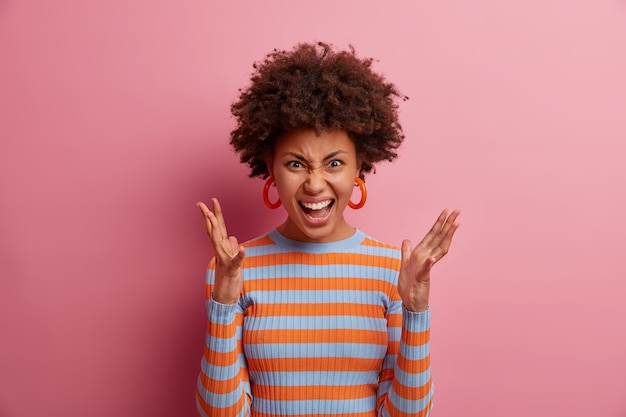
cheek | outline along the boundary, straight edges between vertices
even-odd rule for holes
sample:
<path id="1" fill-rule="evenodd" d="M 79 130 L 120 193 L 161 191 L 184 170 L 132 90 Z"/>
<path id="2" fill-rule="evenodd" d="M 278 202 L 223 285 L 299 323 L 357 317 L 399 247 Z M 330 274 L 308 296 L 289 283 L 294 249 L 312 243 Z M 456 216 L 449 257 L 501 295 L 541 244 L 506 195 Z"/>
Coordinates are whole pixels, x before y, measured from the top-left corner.
<path id="1" fill-rule="evenodd" d="M 299 186 L 299 181 L 295 178 L 287 176 L 279 176 L 279 178 L 275 178 L 275 181 L 277 192 L 282 198 L 292 197 L 296 192 Z"/>
<path id="2" fill-rule="evenodd" d="M 345 177 L 341 181 L 337 181 L 334 185 L 336 192 L 339 196 L 344 196 L 348 200 L 351 196 L 355 187 L 355 183 L 353 177 Z"/>

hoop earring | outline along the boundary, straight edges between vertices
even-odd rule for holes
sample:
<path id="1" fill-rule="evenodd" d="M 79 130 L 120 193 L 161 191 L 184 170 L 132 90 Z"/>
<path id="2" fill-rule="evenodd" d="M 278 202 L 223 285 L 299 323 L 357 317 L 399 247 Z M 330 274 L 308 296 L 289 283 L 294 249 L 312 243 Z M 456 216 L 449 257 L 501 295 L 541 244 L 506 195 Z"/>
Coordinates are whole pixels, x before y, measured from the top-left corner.
<path id="1" fill-rule="evenodd" d="M 275 209 L 279 207 L 281 203 L 280 199 L 276 200 L 278 201 L 273 203 L 269 201 L 269 190 L 271 186 L 274 182 L 274 178 L 273 177 L 269 177 L 266 182 L 263 191 L 263 199 L 266 206 L 271 209 Z"/>
<path id="2" fill-rule="evenodd" d="M 361 192 L 361 199 L 358 203 L 354 203 L 351 201 L 348 202 L 348 205 L 353 209 L 359 209 L 363 207 L 366 201 L 367 197 L 367 193 L 365 185 L 363 181 L 358 177 L 356 177 L 355 180 L 356 184 L 360 188 Z"/>

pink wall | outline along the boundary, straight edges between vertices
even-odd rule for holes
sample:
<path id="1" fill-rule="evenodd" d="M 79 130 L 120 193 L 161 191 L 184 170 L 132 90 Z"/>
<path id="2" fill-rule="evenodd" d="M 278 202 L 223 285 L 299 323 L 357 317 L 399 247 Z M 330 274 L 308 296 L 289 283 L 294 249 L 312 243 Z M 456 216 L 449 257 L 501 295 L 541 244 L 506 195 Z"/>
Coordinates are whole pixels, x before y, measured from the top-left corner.
<path id="1" fill-rule="evenodd" d="M 437 268 L 433 299 L 433 366 L 438 390 L 434 417 L 626 416 L 623 379 L 626 374 L 626 266 L 624 259 L 626 220 L 626 3 L 620 0 L 572 1 L 568 0 L 393 2 L 335 1 L 155 1 L 3 0 L 0 9 L 0 417 L 61 416 L 194 416 L 193 394 L 204 335 L 203 279 L 210 252 L 195 201 L 215 196 L 222 198 L 232 232 L 246 240 L 278 223 L 283 214 L 267 212 L 260 199 L 261 181 L 250 179 L 228 148 L 229 105 L 248 78 L 252 63 L 274 47 L 287 48 L 299 41 L 326 40 L 343 48 L 352 42 L 361 55 L 379 58 L 377 66 L 412 99 L 400 107 L 407 138 L 398 163 L 382 165 L 368 181 L 370 199 L 364 209 L 349 216 L 361 229 L 391 243 L 420 238 L 442 207 L 462 208 L 462 225 L 449 258 Z"/>

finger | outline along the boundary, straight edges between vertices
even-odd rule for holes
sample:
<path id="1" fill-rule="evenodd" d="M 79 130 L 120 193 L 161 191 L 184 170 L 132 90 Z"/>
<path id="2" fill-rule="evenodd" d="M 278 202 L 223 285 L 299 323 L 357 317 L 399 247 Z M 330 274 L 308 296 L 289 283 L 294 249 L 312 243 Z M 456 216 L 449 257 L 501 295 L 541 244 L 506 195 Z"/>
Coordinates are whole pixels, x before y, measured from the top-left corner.
<path id="1" fill-rule="evenodd" d="M 237 238 L 233 236 L 229 236 L 228 239 L 230 245 L 231 251 L 232 249 L 231 253 L 236 254 L 239 250 L 240 245 L 239 244 Z"/>
<path id="2" fill-rule="evenodd" d="M 437 237 L 442 229 L 445 223 L 445 221 L 448 215 L 448 210 L 444 209 L 438 217 L 436 221 L 432 227 L 429 231 L 424 237 L 420 243 L 422 245 L 426 245 L 431 243 L 431 241 Z"/>
<path id="3" fill-rule="evenodd" d="M 215 217 L 216 217 L 218 226 L 220 229 L 221 234 L 223 238 L 227 238 L 228 235 L 223 215 L 223 212 L 220 204 L 216 197 L 212 199 L 214 209 Z"/>
<path id="4" fill-rule="evenodd" d="M 209 210 L 207 213 L 207 220 L 209 224 L 210 232 L 210 237 L 214 246 L 218 245 L 224 238 L 221 232 L 221 228 L 219 226 L 219 221 L 216 217 L 214 213 Z"/>
<path id="5" fill-rule="evenodd" d="M 205 218 L 206 216 L 208 211 L 210 211 L 206 205 L 202 202 L 197 202 L 196 205 L 200 210 L 202 213 Z"/>
<path id="6" fill-rule="evenodd" d="M 456 221 L 452 223 L 448 229 L 446 234 L 441 241 L 437 248 L 434 255 L 437 261 L 444 257 L 448 252 L 451 245 L 452 239 L 454 235 L 460 224 L 460 223 Z"/>
<path id="7" fill-rule="evenodd" d="M 237 252 L 239 250 L 237 241 L 233 236 L 234 242 L 234 249 L 230 241 L 223 233 L 219 220 L 213 212 L 202 202 L 195 203 L 202 212 L 205 219 L 205 224 L 207 233 L 214 248 L 217 259 L 221 262 L 229 261 Z"/>
<path id="8" fill-rule="evenodd" d="M 240 268 L 246 253 L 244 247 L 242 246 L 238 246 L 237 251 L 234 256 L 231 263 L 233 270 L 234 271 Z"/>
<path id="9" fill-rule="evenodd" d="M 228 235 L 224 220 L 223 211 L 220 203 L 216 197 L 211 199 L 213 206 L 213 211 L 209 213 L 212 215 L 212 227 L 218 229 L 220 239 L 227 239 Z"/>
<path id="10" fill-rule="evenodd" d="M 446 254 L 451 244 L 454 234 L 460 225 L 461 224 L 457 221 L 452 222 L 452 223 L 440 245 L 440 248 L 444 250 Z"/>
<path id="11" fill-rule="evenodd" d="M 209 219 L 208 215 L 210 211 L 206 205 L 202 202 L 197 202 L 196 205 L 199 208 L 202 213 L 204 222 L 205 222 L 205 227 L 208 235 L 210 236 L 212 227 L 210 222 Z"/>
<path id="12" fill-rule="evenodd" d="M 401 265 L 405 264 L 410 260 L 411 256 L 412 249 L 412 245 L 410 240 L 403 240 L 401 247 Z"/>
<path id="13" fill-rule="evenodd" d="M 459 210 L 455 210 L 446 218 L 442 227 L 437 235 L 433 240 L 433 247 L 439 246 L 447 237 L 451 229 L 456 222 L 457 217 L 459 216 L 460 212 Z"/>

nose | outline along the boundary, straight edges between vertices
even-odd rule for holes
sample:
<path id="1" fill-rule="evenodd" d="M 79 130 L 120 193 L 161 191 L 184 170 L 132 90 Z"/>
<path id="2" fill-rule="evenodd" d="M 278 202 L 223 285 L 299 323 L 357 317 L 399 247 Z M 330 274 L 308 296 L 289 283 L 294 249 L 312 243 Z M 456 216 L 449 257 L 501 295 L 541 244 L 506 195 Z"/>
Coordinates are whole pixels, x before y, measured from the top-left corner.
<path id="1" fill-rule="evenodd" d="M 308 171 L 306 179 L 303 185 L 305 192 L 312 195 L 316 195 L 322 192 L 326 186 L 326 179 L 322 167 L 315 169 L 311 169 Z"/>

